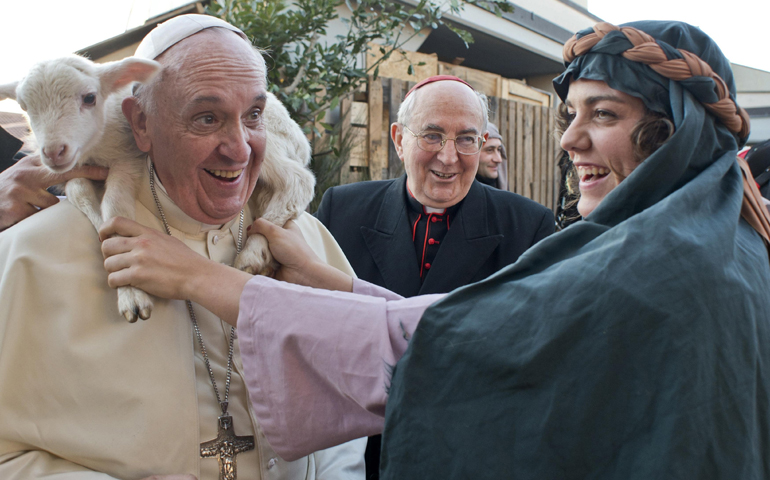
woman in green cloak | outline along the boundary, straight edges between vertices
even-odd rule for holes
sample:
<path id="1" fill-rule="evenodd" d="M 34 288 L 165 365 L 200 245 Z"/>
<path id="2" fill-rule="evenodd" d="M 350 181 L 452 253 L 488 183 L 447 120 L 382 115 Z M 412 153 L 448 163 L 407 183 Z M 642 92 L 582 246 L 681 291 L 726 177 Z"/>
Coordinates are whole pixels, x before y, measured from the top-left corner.
<path id="1" fill-rule="evenodd" d="M 406 352 L 394 371 L 385 424 L 382 466 L 385 478 L 624 478 L 768 478 L 770 474 L 770 370 L 770 293 L 766 213 L 735 159 L 748 134 L 748 120 L 735 103 L 735 87 L 729 63 L 711 39 L 695 27 L 675 22 L 636 22 L 619 29 L 603 23 L 580 33 L 565 45 L 566 70 L 553 84 L 568 109 L 570 124 L 561 139 L 580 175 L 580 222 L 531 249 L 517 263 L 482 282 L 457 291 L 426 310 Z M 662 132 L 669 138 L 650 155 L 650 141 Z"/>
<path id="2" fill-rule="evenodd" d="M 755 187 L 735 158 L 748 135 L 748 117 L 735 103 L 735 87 L 728 61 L 711 39 L 697 28 L 676 22 L 635 22 L 619 28 L 604 23 L 579 33 L 565 47 L 566 70 L 553 84 L 567 108 L 562 145 L 575 163 L 581 194 L 578 208 L 584 220 L 540 242 L 512 265 L 485 280 L 442 296 L 402 300 L 323 268 L 291 233 L 258 221 L 252 230 L 268 235 L 275 257 L 284 263 L 281 278 L 301 283 L 375 295 L 370 297 L 343 292 L 325 292 L 263 278 L 250 278 L 191 257 L 175 262 L 186 270 L 174 277 L 166 256 L 180 248 L 158 249 L 156 281 L 134 279 L 122 269 L 127 260 L 116 261 L 110 278 L 114 285 L 130 283 L 154 293 L 197 301 L 239 325 L 239 341 L 256 415 L 274 450 L 288 458 L 381 430 L 383 422 L 382 479 L 616 479 L 701 478 L 739 479 L 770 478 L 770 368 L 770 274 L 767 246 L 770 224 Z M 216 273 L 220 290 L 196 291 L 194 278 Z M 153 236 L 117 222 L 103 232 Z M 120 258 L 127 244 L 107 239 L 104 253 Z"/>

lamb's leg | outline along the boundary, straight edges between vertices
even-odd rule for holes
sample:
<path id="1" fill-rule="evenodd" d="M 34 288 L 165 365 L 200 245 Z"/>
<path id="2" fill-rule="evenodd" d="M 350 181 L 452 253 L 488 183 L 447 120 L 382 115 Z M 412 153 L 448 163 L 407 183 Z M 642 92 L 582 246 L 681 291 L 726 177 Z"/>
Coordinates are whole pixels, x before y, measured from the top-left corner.
<path id="1" fill-rule="evenodd" d="M 101 214 L 104 221 L 117 216 L 122 216 L 133 220 L 135 216 L 135 196 L 136 184 L 141 175 L 142 161 L 131 161 L 117 162 L 110 167 L 110 171 L 105 183 L 105 191 L 101 206 Z M 150 317 L 153 306 L 152 298 L 145 292 L 134 287 L 129 286 L 125 287 L 118 287 L 118 307 L 121 314 L 132 324 L 139 318 L 145 320 Z"/>
<path id="2" fill-rule="evenodd" d="M 287 159 L 266 158 L 262 168 L 257 189 L 253 195 L 257 209 L 257 214 L 261 213 L 261 217 L 277 225 L 282 226 L 289 220 L 297 218 L 306 207 L 313 197 L 315 180 L 311 172 L 298 163 Z M 279 266 L 270 253 L 267 240 L 263 235 L 252 235 L 248 239 L 242 251 L 235 260 L 235 267 L 252 274 L 272 276 Z"/>
<path id="3" fill-rule="evenodd" d="M 84 178 L 78 178 L 68 181 L 65 187 L 65 191 L 68 199 L 78 210 L 85 214 L 94 227 L 98 231 L 103 222 L 100 210 L 98 198 L 95 187 L 92 181 Z"/>

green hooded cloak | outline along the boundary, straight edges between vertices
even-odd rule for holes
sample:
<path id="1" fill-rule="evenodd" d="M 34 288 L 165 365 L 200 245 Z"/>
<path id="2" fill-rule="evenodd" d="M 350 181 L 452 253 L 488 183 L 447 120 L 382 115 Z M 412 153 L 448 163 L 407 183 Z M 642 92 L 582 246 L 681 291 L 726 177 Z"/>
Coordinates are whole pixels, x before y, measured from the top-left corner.
<path id="1" fill-rule="evenodd" d="M 676 133 L 605 198 L 586 220 L 540 242 L 515 263 L 484 281 L 457 290 L 425 312 L 403 359 L 396 365 L 387 406 L 381 468 L 384 479 L 736 479 L 770 478 L 770 270 L 767 251 L 759 235 L 740 216 L 743 193 L 741 173 L 734 157 L 741 142 L 701 104 L 717 101 L 713 80 L 702 76 L 679 82 L 663 78 L 648 67 L 619 56 L 633 46 L 620 31 L 606 35 L 588 54 L 576 58 L 553 84 L 563 100 L 572 78 L 603 80 L 613 88 L 642 99 L 648 108 L 668 114 L 676 126 Z M 669 58 L 680 58 L 677 47 L 695 53 L 726 81 L 734 100 L 736 90 L 728 62 L 714 42 L 697 28 L 674 22 L 638 22 L 629 24 L 657 38 Z"/>

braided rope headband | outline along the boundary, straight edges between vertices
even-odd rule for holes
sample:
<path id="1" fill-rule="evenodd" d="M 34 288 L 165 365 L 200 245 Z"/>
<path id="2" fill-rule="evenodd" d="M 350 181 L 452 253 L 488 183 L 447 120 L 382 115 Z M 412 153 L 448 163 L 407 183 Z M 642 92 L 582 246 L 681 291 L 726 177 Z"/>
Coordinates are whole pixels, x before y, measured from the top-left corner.
<path id="1" fill-rule="evenodd" d="M 719 101 L 713 103 L 700 102 L 713 114 L 732 132 L 745 139 L 748 135 L 750 130 L 749 115 L 730 98 L 726 83 L 707 63 L 691 52 L 677 48 L 683 58 L 669 60 L 661 47 L 651 35 L 630 26 L 620 27 L 602 21 L 593 27 L 594 32 L 578 39 L 576 34 L 564 44 L 563 57 L 566 62 L 571 62 L 577 57 L 589 52 L 607 34 L 613 31 L 621 31 L 633 46 L 621 54 L 623 58 L 645 64 L 664 77 L 677 81 L 687 80 L 695 76 L 710 77 L 714 82 Z"/>

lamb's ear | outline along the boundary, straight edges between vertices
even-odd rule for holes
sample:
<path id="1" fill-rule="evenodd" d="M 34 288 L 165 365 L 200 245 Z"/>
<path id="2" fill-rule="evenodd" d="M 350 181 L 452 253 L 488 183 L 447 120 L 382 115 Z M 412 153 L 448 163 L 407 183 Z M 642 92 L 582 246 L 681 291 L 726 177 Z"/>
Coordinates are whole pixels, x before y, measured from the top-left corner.
<path id="1" fill-rule="evenodd" d="M 98 73 L 100 81 L 102 93 L 106 96 L 123 87 L 133 82 L 139 82 L 143 83 L 154 77 L 161 70 L 161 65 L 157 62 L 135 57 L 129 57 L 120 61 L 103 64 L 98 66 Z"/>
<path id="2" fill-rule="evenodd" d="M 0 84 L 0 100 L 11 99 L 16 100 L 16 89 L 18 85 L 18 81 L 6 84 Z"/>

